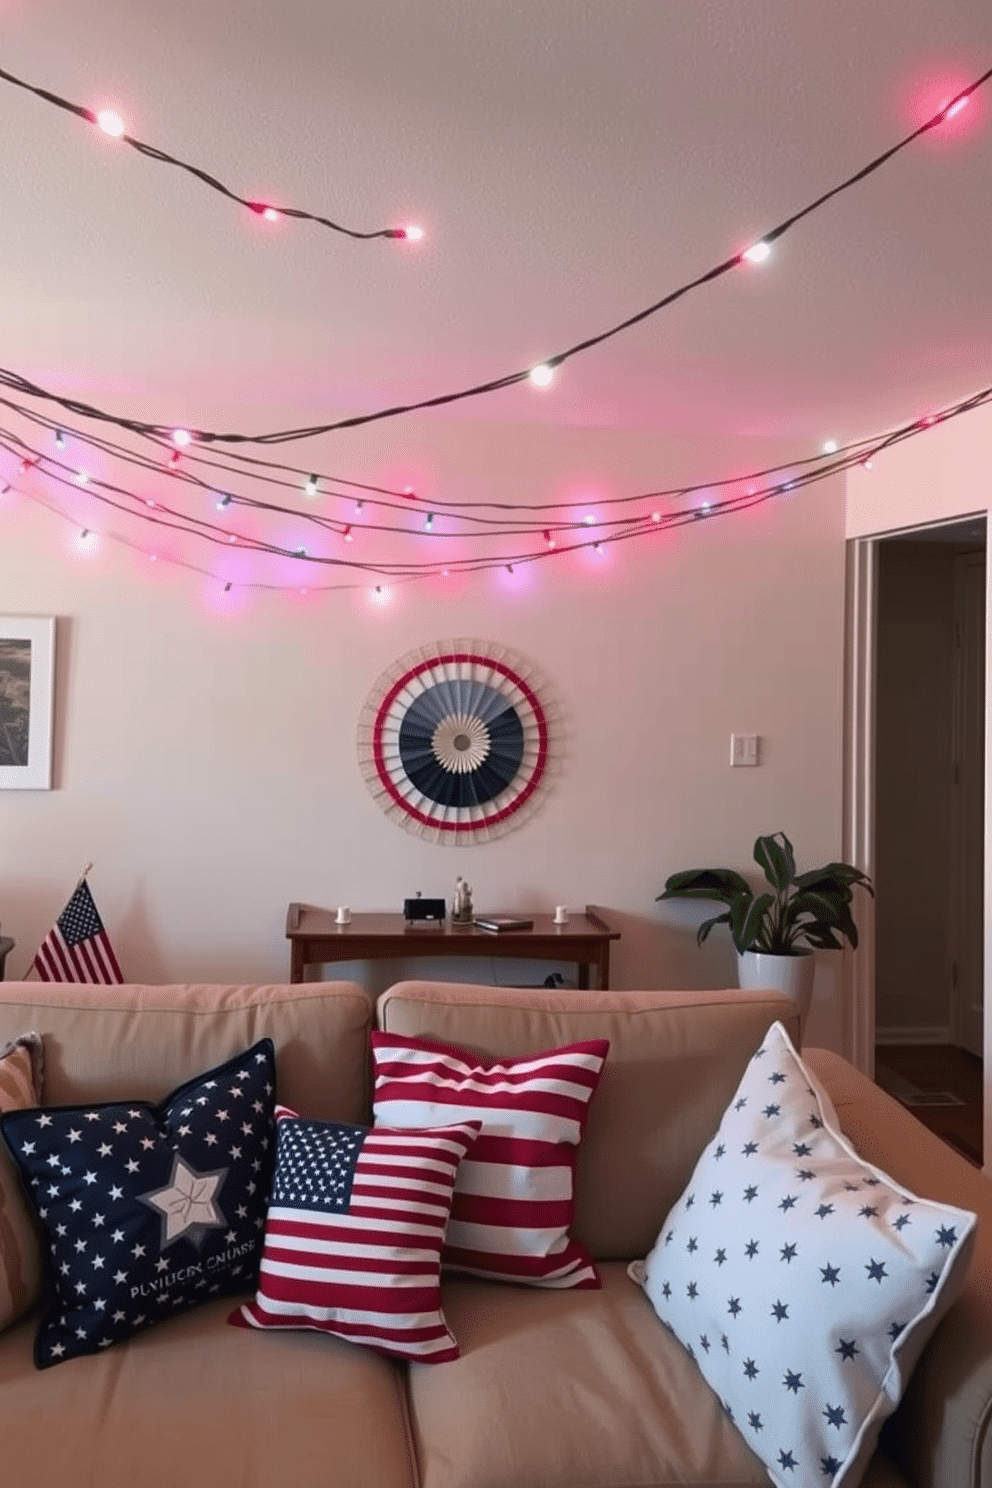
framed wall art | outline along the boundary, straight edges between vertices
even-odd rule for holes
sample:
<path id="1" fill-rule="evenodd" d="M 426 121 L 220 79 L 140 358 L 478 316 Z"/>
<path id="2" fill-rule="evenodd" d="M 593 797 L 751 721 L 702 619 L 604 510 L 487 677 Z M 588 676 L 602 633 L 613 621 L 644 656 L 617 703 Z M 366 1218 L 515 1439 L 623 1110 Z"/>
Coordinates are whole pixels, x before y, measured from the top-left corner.
<path id="1" fill-rule="evenodd" d="M 367 786 L 382 809 L 397 825 L 435 843 L 466 844 L 492 840 L 524 822 L 544 797 L 554 773 L 560 732 L 558 710 L 549 686 L 534 664 L 504 646 L 473 640 L 439 641 L 406 654 L 382 674 L 366 699 L 358 729 L 358 760 Z"/>
<path id="2" fill-rule="evenodd" d="M 0 616 L 0 789 L 51 789 L 55 632 L 55 618 Z"/>

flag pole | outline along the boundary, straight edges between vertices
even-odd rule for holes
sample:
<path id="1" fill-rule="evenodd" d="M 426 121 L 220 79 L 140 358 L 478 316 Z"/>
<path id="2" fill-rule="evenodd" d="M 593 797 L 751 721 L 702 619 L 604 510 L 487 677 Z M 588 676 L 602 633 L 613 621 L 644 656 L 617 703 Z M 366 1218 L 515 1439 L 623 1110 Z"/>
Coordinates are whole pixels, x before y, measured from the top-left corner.
<path id="1" fill-rule="evenodd" d="M 75 887 L 75 892 L 81 887 L 86 880 L 90 871 L 92 871 L 94 864 L 90 861 L 86 866 Z"/>

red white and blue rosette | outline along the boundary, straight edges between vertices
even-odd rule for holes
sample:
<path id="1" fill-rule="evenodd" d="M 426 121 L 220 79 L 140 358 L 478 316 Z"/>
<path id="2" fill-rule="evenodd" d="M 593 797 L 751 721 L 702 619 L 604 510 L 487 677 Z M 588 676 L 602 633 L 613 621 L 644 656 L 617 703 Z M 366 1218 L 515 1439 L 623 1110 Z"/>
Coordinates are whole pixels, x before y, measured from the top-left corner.
<path id="1" fill-rule="evenodd" d="M 366 699 L 359 727 L 359 762 L 368 787 L 384 811 L 406 829 L 438 842 L 469 843 L 490 840 L 519 825 L 538 803 L 549 782 L 554 728 L 548 688 L 531 663 L 502 647 L 481 641 L 442 641 L 407 654 L 381 676 Z"/>

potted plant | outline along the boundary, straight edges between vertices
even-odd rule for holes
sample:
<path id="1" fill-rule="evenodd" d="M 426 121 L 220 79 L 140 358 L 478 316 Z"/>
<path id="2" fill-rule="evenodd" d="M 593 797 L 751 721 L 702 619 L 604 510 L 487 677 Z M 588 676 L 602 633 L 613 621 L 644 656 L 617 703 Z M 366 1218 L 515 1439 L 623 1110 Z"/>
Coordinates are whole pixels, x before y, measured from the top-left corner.
<path id="1" fill-rule="evenodd" d="M 738 983 L 743 988 L 776 988 L 795 999 L 804 1025 L 812 993 L 813 949 L 841 949 L 841 936 L 854 948 L 858 943 L 857 928 L 850 909 L 854 887 L 860 885 L 874 895 L 869 877 L 852 865 L 836 862 L 797 875 L 792 844 L 782 831 L 756 838 L 753 854 L 773 892 L 755 893 L 742 875 L 731 869 L 693 869 L 671 874 L 657 899 L 697 899 L 726 903 L 726 911 L 703 922 L 697 932 L 697 943 L 702 944 L 714 926 L 727 923 L 738 954 Z"/>

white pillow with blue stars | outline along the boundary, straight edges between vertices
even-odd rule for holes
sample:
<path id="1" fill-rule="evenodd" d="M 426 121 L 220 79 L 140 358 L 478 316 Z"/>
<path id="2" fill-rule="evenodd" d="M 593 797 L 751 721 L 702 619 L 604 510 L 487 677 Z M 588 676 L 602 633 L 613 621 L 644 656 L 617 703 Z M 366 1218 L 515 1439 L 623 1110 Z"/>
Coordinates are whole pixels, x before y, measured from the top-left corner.
<path id="1" fill-rule="evenodd" d="M 165 1318 L 221 1296 L 252 1289 L 257 1281 L 274 1157 L 275 1070 L 273 1041 L 264 1038 L 243 1053 L 185 1083 L 157 1106 L 142 1100 L 13 1111 L 0 1117 L 0 1129 L 49 1243 L 50 1298 L 35 1337 L 35 1363 L 42 1369 L 74 1357 L 99 1352 Z"/>
<path id="2" fill-rule="evenodd" d="M 743 1436 L 779 1488 L 856 1488 L 874 1450 L 883 1420 L 894 1411 L 920 1353 L 964 1282 L 976 1224 L 976 1215 L 914 1195 L 862 1159 L 836 1127 L 826 1095 L 801 1060 L 781 1023 L 775 1022 L 753 1057 L 714 1137 L 702 1154 L 684 1193 L 673 1207 L 646 1262 L 631 1266 L 659 1317 L 687 1349 Z"/>

